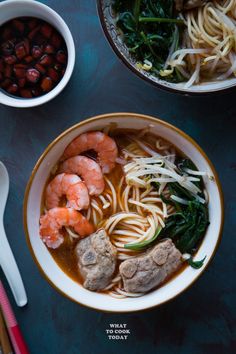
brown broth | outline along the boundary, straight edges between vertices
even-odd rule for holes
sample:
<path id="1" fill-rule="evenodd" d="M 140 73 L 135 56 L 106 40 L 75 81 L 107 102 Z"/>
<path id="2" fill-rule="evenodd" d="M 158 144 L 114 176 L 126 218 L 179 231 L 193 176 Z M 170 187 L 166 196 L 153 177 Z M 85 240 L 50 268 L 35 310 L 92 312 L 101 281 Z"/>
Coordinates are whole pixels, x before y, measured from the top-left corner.
<path id="1" fill-rule="evenodd" d="M 77 261 L 75 253 L 76 241 L 72 242 L 68 242 L 64 241 L 64 243 L 57 249 L 50 249 L 50 252 L 52 256 L 56 262 L 64 272 L 65 273 L 76 282 L 83 283 L 83 279 L 77 269 Z"/>
<path id="2" fill-rule="evenodd" d="M 59 248 L 55 249 L 49 248 L 48 249 L 53 258 L 57 264 L 63 271 L 67 275 L 72 279 L 78 283 L 83 284 L 83 279 L 78 269 L 76 256 L 75 253 L 75 248 L 78 240 L 69 241 L 67 233 L 65 229 L 63 229 L 64 236 L 65 236 L 63 244 Z M 116 169 L 111 174 L 107 175 L 112 182 L 114 186 L 118 185 L 122 176 L 123 176 L 123 172 L 121 166 L 117 165 Z M 54 171 L 49 176 L 46 183 L 41 203 L 41 214 L 43 214 L 45 209 L 45 194 L 47 185 L 49 184 L 58 173 L 58 165 L 53 169 Z M 66 201 L 63 197 L 60 203 L 61 208 L 66 205 Z M 109 212 L 104 213 L 105 218 L 110 217 Z M 98 203 L 101 204 L 99 198 L 95 198 Z M 117 272 L 119 267 L 120 261 L 117 266 Z M 83 211 L 80 212 L 83 213 Z"/>

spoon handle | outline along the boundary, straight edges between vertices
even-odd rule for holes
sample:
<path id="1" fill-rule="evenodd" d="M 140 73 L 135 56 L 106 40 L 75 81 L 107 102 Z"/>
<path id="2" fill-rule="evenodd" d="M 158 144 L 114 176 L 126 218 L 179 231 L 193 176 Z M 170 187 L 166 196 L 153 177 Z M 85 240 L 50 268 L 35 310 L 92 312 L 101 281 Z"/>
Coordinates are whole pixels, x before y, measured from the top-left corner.
<path id="1" fill-rule="evenodd" d="M 4 228 L 3 224 L 1 222 L 0 227 L 0 264 L 7 279 L 13 294 L 16 302 L 19 307 L 26 305 L 27 301 L 27 297 L 21 276 L 13 254 L 7 239 Z"/>

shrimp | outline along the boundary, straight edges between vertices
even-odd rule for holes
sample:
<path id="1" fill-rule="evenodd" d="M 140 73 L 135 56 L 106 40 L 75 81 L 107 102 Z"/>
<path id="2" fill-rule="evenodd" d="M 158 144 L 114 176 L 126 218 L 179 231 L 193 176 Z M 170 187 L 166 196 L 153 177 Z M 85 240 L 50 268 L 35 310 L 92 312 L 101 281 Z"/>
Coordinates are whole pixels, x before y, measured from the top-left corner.
<path id="1" fill-rule="evenodd" d="M 87 209 L 89 205 L 90 200 L 87 187 L 76 174 L 71 174 L 61 173 L 54 178 L 48 185 L 46 189 L 45 198 L 45 202 L 47 209 L 50 209 L 59 206 L 60 200 L 63 195 L 65 195 L 67 199 L 67 206 L 76 209 L 76 210 Z"/>
<path id="2" fill-rule="evenodd" d="M 93 160 L 87 157 L 83 156 L 76 156 L 68 159 L 62 163 L 59 170 L 62 172 L 77 174 L 82 178 L 88 189 L 90 195 L 98 195 L 102 193 L 105 187 L 105 184 L 102 172 L 100 166 Z"/>
<path id="3" fill-rule="evenodd" d="M 75 138 L 66 148 L 62 157 L 62 161 L 70 157 L 78 155 L 89 150 L 94 150 L 97 154 L 98 158 L 98 162 L 102 168 L 102 172 L 105 174 L 109 173 L 115 166 L 116 159 L 118 156 L 118 151 L 117 146 L 115 142 L 112 138 L 107 135 L 103 133 L 98 131 L 93 131 L 95 132 L 90 132 L 84 133 Z"/>
<path id="4" fill-rule="evenodd" d="M 60 231 L 64 226 L 68 226 L 73 228 L 75 232 L 79 234 L 82 238 L 89 235 L 94 232 L 94 228 L 92 224 L 90 224 L 88 220 L 79 212 L 71 208 L 61 207 L 57 207 L 47 211 L 44 215 L 40 217 L 40 236 L 44 243 L 50 248 L 57 249 L 64 241 L 64 236 Z"/>

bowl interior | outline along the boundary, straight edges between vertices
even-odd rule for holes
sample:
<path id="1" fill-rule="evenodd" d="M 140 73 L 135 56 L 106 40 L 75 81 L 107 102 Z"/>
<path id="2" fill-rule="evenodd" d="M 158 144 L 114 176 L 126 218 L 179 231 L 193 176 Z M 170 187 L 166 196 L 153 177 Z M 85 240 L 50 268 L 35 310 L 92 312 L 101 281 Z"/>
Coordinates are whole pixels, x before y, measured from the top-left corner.
<path id="1" fill-rule="evenodd" d="M 19 98 L 9 95 L 2 90 L 0 90 L 0 103 L 2 103 L 10 106 L 21 107 L 30 107 L 39 105 L 48 101 L 55 97 L 66 85 L 70 78 L 74 67 L 75 57 L 75 53 L 74 42 L 70 30 L 62 18 L 53 10 L 47 6 L 36 1 L 26 0 L 8 0 L 0 3 L 0 26 L 11 19 L 23 16 L 28 17 L 34 17 L 39 18 L 49 23 L 61 34 L 65 41 L 67 47 L 68 59 L 66 70 L 64 75 L 57 85 L 48 93 L 39 97 L 30 99 Z"/>
<path id="2" fill-rule="evenodd" d="M 147 116 L 118 113 L 114 114 L 101 116 L 82 122 L 68 130 L 56 139 L 46 150 L 39 160 L 34 170 L 28 185 L 25 198 L 25 206 L 24 217 L 26 233 L 33 257 L 49 281 L 59 290 L 64 294 L 77 302 L 90 307 L 106 311 L 121 312 L 135 311 L 152 307 L 167 301 L 174 297 L 183 291 L 196 280 L 206 267 L 213 255 L 219 240 L 222 223 L 222 202 L 220 189 L 215 171 L 202 151 L 190 138 L 180 131 L 164 122 Z M 92 130 L 99 130 L 111 123 L 115 123 L 118 128 L 131 128 L 141 129 L 151 124 L 151 128 L 153 133 L 166 139 L 175 145 L 197 165 L 198 169 L 206 171 L 215 178 L 212 180 L 207 180 L 206 186 L 209 196 L 209 211 L 210 223 L 205 237 L 197 253 L 197 260 L 207 256 L 204 265 L 201 269 L 197 270 L 187 267 L 184 271 L 160 288 L 149 293 L 139 298 L 132 299 L 128 298 L 124 299 L 116 299 L 104 294 L 94 293 L 87 290 L 67 276 L 58 266 L 39 237 L 39 227 L 40 207 L 43 190 L 51 169 L 56 164 L 64 149 L 71 140 L 81 133 Z"/>
<path id="3" fill-rule="evenodd" d="M 143 78 L 157 85 L 170 90 L 185 93 L 193 93 L 197 94 L 208 93 L 225 90 L 234 87 L 236 84 L 236 78 L 230 78 L 225 80 L 208 82 L 196 85 L 194 85 L 189 88 L 185 88 L 183 83 L 171 83 L 160 79 L 153 75 L 149 72 L 137 67 L 137 62 L 134 57 L 130 54 L 128 49 L 123 40 L 122 35 L 118 29 L 117 31 L 116 22 L 117 17 L 112 8 L 113 0 L 97 0 L 99 13 L 102 25 L 106 35 L 112 47 L 116 53 L 130 69 Z"/>

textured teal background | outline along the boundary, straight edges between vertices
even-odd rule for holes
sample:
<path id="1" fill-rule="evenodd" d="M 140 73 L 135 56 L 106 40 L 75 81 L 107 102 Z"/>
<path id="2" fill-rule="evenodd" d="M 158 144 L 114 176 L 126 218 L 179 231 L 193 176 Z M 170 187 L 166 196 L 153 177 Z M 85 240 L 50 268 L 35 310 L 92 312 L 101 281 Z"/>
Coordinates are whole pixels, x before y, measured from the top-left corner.
<path id="1" fill-rule="evenodd" d="M 209 97 L 185 97 L 161 91 L 139 79 L 120 62 L 112 51 L 104 36 L 98 19 L 95 2 L 91 0 L 43 1 L 61 14 L 68 24 L 75 40 L 77 54 L 74 74 L 68 86 L 60 96 L 48 104 L 37 108 L 22 110 L 0 106 L 0 159 L 4 161 L 9 171 L 11 180 L 10 193 L 6 211 L 5 224 L 7 233 L 25 282 L 29 300 L 28 306 L 22 309 L 17 309 L 8 290 L 18 320 L 32 353 L 37 354 L 87 354 L 150 353 L 167 354 L 171 353 L 192 354 L 230 354 L 236 352 L 236 286 L 235 282 L 236 264 L 236 194 L 235 190 L 236 172 L 236 91 L 221 96 Z M 87 117 L 102 113 L 124 111 L 144 113 L 156 116 L 176 125 L 194 138 L 202 146 L 217 168 L 223 186 L 225 197 L 225 227 L 221 245 L 210 267 L 192 288 L 170 303 L 144 313 L 115 315 L 99 313 L 79 306 L 58 294 L 42 277 L 32 259 L 25 241 L 22 220 L 22 207 L 24 192 L 28 178 L 37 159 L 49 143 L 65 129 Z M 126 323 L 131 332 L 128 341 L 108 341 L 105 331 L 111 322 Z"/>

